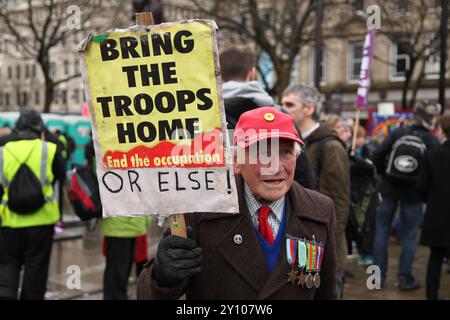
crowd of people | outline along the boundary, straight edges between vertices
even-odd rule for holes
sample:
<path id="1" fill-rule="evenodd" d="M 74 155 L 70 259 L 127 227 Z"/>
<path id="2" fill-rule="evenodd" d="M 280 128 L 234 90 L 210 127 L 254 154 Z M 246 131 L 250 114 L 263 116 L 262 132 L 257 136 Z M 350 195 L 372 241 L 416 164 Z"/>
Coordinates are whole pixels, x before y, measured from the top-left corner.
<path id="1" fill-rule="evenodd" d="M 430 247 L 426 279 L 426 299 L 438 299 L 442 266 L 450 255 L 450 206 L 446 198 L 450 185 L 450 115 L 440 115 L 440 105 L 422 100 L 415 107 L 412 121 L 395 129 L 379 145 L 371 141 L 365 128 L 351 119 L 344 119 L 337 115 L 325 115 L 323 111 L 324 97 L 313 85 L 292 84 L 287 87 L 277 103 L 256 80 L 256 56 L 248 47 L 232 46 L 223 50 L 219 56 L 227 127 L 234 151 L 250 156 L 250 145 L 262 146 L 261 140 L 270 145 L 278 141 L 278 152 L 269 156 L 277 165 L 268 172 L 260 173 L 269 166 L 262 163 L 234 163 L 240 211 L 238 215 L 210 213 L 185 214 L 189 237 L 183 238 L 166 232 L 158 244 L 156 256 L 148 260 L 147 247 L 148 218 L 118 218 L 100 219 L 106 265 L 103 282 L 105 299 L 127 299 L 128 280 L 134 261 L 138 269 L 137 295 L 139 299 L 176 299 L 184 295 L 189 299 L 341 299 L 345 297 L 344 286 L 348 256 L 357 248 L 359 266 L 376 265 L 380 267 L 382 288 L 387 282 L 389 240 L 394 228 L 401 248 L 397 273 L 398 289 L 402 291 L 417 290 L 422 285 L 412 273 L 420 228 L 420 244 Z M 0 246 L 0 299 L 18 299 L 37 299 L 44 299 L 54 226 L 60 220 L 61 204 L 55 195 L 55 185 L 64 185 L 67 141 L 46 130 L 38 111 L 26 108 L 22 112 L 12 132 L 0 138 L 1 211 Z M 37 180 L 34 184 L 43 200 L 28 214 L 11 209 L 18 181 Z M 86 147 L 87 165 L 95 175 L 95 154 L 92 143 Z M 303 265 L 300 252 L 304 246 L 313 266 Z"/>

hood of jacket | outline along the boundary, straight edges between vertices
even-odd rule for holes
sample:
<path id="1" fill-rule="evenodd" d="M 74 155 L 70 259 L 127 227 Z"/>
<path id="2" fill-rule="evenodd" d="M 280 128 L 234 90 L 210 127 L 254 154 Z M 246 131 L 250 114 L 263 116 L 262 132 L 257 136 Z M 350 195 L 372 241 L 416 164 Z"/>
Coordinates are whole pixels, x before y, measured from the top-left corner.
<path id="1" fill-rule="evenodd" d="M 43 121 L 39 112 L 31 108 L 25 108 L 21 110 L 21 111 L 18 119 L 13 130 L 14 133 L 21 139 L 32 139 L 40 137 L 40 136 L 44 129 L 44 125 Z"/>
<path id="2" fill-rule="evenodd" d="M 252 101 L 255 105 L 260 106 L 271 106 L 275 104 L 273 100 L 264 89 L 260 83 L 256 81 L 245 82 L 229 81 L 223 85 L 223 96 L 224 100 L 233 99 L 237 98 L 244 99 Z"/>
<path id="3" fill-rule="evenodd" d="M 228 129 L 234 129 L 240 116 L 245 112 L 262 106 L 274 106 L 274 101 L 263 88 L 261 84 L 255 81 L 247 82 L 243 82 L 229 81 L 224 84 L 222 88 Z"/>

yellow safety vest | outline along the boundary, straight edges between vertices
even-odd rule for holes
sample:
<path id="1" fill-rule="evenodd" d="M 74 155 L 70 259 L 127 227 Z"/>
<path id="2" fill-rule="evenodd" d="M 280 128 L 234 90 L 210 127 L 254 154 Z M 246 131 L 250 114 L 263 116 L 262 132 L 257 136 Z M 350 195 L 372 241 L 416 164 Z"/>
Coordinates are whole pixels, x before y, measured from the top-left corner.
<path id="1" fill-rule="evenodd" d="M 8 142 L 2 147 L 0 147 L 0 182 L 3 187 L 4 193 L 0 205 L 0 214 L 2 221 L 2 227 L 18 228 L 39 226 L 55 224 L 59 219 L 60 214 L 58 204 L 55 198 L 52 184 L 54 179 L 52 169 L 52 165 L 56 151 L 56 145 L 50 142 L 46 142 L 38 139 L 32 140 L 24 140 Z M 20 166 L 26 160 L 27 165 L 40 180 L 43 193 L 46 199 L 46 203 L 36 212 L 29 214 L 18 214 L 10 210 L 7 205 L 8 197 L 8 186 L 15 175 Z"/>
<path id="2" fill-rule="evenodd" d="M 67 160 L 68 150 L 68 142 L 66 138 L 63 134 L 61 134 L 58 136 L 58 140 L 63 144 L 62 152 L 62 156 L 64 160 Z"/>
<path id="3" fill-rule="evenodd" d="M 101 231 L 104 236 L 109 237 L 128 238 L 137 237 L 146 234 L 149 225 L 151 220 L 150 217 L 112 217 L 108 218 L 101 219 Z"/>

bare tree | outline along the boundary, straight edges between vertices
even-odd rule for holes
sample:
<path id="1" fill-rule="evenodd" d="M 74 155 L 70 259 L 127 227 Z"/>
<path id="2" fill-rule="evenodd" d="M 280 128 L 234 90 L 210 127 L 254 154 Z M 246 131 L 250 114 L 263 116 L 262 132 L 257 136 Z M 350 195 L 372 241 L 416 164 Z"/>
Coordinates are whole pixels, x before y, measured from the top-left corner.
<path id="1" fill-rule="evenodd" d="M 275 80 L 271 87 L 266 88 L 272 96 L 280 96 L 289 83 L 291 71 L 296 57 L 304 44 L 311 41 L 314 29 L 314 13 L 316 0 L 273 0 L 262 2 L 255 0 L 230 1 L 224 0 L 209 1 L 195 0 L 188 0 L 192 6 L 206 17 L 215 19 L 221 29 L 228 31 L 242 42 L 254 42 L 260 51 L 266 53 L 272 62 L 275 75 Z"/>
<path id="2" fill-rule="evenodd" d="M 425 76 L 425 68 L 427 60 L 438 52 L 440 44 L 439 31 L 440 12 L 439 7 L 432 6 L 430 1 L 426 0 L 410 1 L 402 1 L 394 2 L 386 0 L 376 2 L 381 7 L 383 24 L 379 33 L 385 36 L 394 43 L 400 44 L 409 62 L 409 66 L 406 67 L 402 89 L 402 108 L 411 108 L 414 106 L 418 91 Z M 392 67 L 396 67 L 384 59 L 375 56 L 376 59 L 389 63 Z M 408 100 L 408 92 L 412 89 L 411 99 Z"/>
<path id="3" fill-rule="evenodd" d="M 58 85 L 76 78 L 80 77 L 80 73 L 74 73 L 55 80 L 51 71 L 52 49 L 64 44 L 66 40 L 73 36 L 77 32 L 83 32 L 87 27 L 93 32 L 93 19 L 102 13 L 106 4 L 109 8 L 120 5 L 121 1 L 83 0 L 23 0 L 16 3 L 7 2 L 0 5 L 0 32 L 9 36 L 18 48 L 17 52 L 9 52 L 17 59 L 28 59 L 34 61 L 39 65 L 44 81 L 44 87 L 43 112 L 50 112 L 52 102 L 54 98 L 54 90 Z M 103 25 L 104 30 L 110 25 Z M 77 25 L 78 19 L 80 23 Z"/>

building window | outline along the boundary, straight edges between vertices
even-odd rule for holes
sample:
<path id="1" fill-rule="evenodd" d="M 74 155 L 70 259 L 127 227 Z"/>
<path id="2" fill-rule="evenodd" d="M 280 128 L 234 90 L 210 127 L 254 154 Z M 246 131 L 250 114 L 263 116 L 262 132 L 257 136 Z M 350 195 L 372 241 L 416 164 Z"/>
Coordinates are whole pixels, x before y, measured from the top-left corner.
<path id="1" fill-rule="evenodd" d="M 321 85 L 322 85 L 326 83 L 326 52 L 325 47 L 322 47 L 322 51 L 320 65 L 319 63 L 320 73 L 320 81 Z M 309 70 L 311 82 L 315 81 L 314 80 L 314 76 L 315 56 L 315 48 L 311 48 L 310 53 L 310 70 Z"/>
<path id="2" fill-rule="evenodd" d="M 21 95 L 19 91 L 17 91 L 16 94 L 16 98 L 17 104 L 18 106 L 22 106 L 21 101 Z"/>
<path id="3" fill-rule="evenodd" d="M 56 75 L 56 63 L 52 62 L 51 64 L 50 62 L 50 74 L 53 79 Z"/>
<path id="4" fill-rule="evenodd" d="M 363 56 L 363 49 L 364 45 L 363 42 L 356 42 L 354 43 L 350 43 L 349 46 L 349 53 L 348 58 L 349 56 L 348 65 L 348 74 L 347 78 L 349 82 L 354 82 L 359 80 L 362 60 Z"/>
<path id="5" fill-rule="evenodd" d="M 392 45 L 391 60 L 391 77 L 394 78 L 403 79 L 410 67 L 410 58 L 408 49 L 410 45 L 409 42 L 401 41 Z"/>
<path id="6" fill-rule="evenodd" d="M 0 106 L 3 106 L 3 101 L 4 97 L 3 92 L 0 92 Z"/>
<path id="7" fill-rule="evenodd" d="M 249 27 L 251 24 L 251 18 L 250 13 L 246 12 L 243 12 L 241 15 L 241 24 L 243 28 L 249 28 Z"/>
<path id="8" fill-rule="evenodd" d="M 433 48 L 433 44 L 435 37 L 435 33 L 429 33 L 428 35 L 428 39 L 429 45 L 426 51 L 426 55 L 428 55 L 428 59 L 425 63 L 425 70 L 424 70 L 426 78 L 430 78 L 434 79 L 439 78 L 440 66 L 440 52 L 437 48 Z"/>
<path id="9" fill-rule="evenodd" d="M 441 53 L 437 52 L 431 55 L 430 55 L 426 62 L 425 69 L 425 74 L 427 78 L 435 78 L 433 79 L 439 78 L 440 66 L 440 54 Z"/>
<path id="10" fill-rule="evenodd" d="M 22 105 L 24 106 L 28 106 L 28 99 L 29 97 L 28 92 L 24 91 L 23 93 L 22 91 Z"/>
<path id="11" fill-rule="evenodd" d="M 72 92 L 72 101 L 75 103 L 79 103 L 80 101 L 80 95 L 79 91 L 81 90 L 77 89 L 74 89 Z"/>
<path id="12" fill-rule="evenodd" d="M 34 101 L 35 99 L 35 105 L 38 106 L 40 105 L 40 93 L 37 89 L 35 92 L 34 99 L 35 97 Z"/>
<path id="13" fill-rule="evenodd" d="M 25 67 L 25 78 L 28 79 L 29 79 L 30 75 L 30 66 L 27 64 Z"/>
<path id="14" fill-rule="evenodd" d="M 64 75 L 68 75 L 69 73 L 69 62 L 68 60 L 64 60 L 63 65 L 64 71 Z"/>
<path id="15" fill-rule="evenodd" d="M 298 83 L 300 82 L 299 75 L 300 57 L 301 56 L 297 55 L 294 60 L 292 66 L 290 76 L 290 83 Z"/>
<path id="16" fill-rule="evenodd" d="M 10 66 L 8 66 L 8 79 L 12 79 L 12 67 Z"/>
<path id="17" fill-rule="evenodd" d="M 271 9 L 263 9 L 260 11 L 260 15 L 262 22 L 263 27 L 265 31 L 269 31 L 272 30 L 273 12 L 273 10 Z"/>
<path id="18" fill-rule="evenodd" d="M 10 105 L 10 95 L 9 93 L 5 93 L 4 97 L 5 99 L 5 107 L 9 107 Z"/>
<path id="19" fill-rule="evenodd" d="M 79 40 L 78 40 L 80 32 L 78 31 L 77 31 L 73 33 L 73 42 L 76 46 L 79 42 Z"/>
<path id="20" fill-rule="evenodd" d="M 60 92 L 61 96 L 62 104 L 65 106 L 67 103 L 67 91 L 66 89 L 62 89 Z"/>
<path id="21" fill-rule="evenodd" d="M 36 76 L 36 66 L 34 63 L 31 68 L 31 76 L 33 80 Z"/>
<path id="22" fill-rule="evenodd" d="M 442 0 L 427 0 L 427 6 L 430 8 L 440 8 L 442 5 Z"/>
<path id="23" fill-rule="evenodd" d="M 365 12 L 366 8 L 366 0 L 349 0 L 349 4 L 351 11 L 352 14 L 357 12 L 360 11 Z"/>
<path id="24" fill-rule="evenodd" d="M 393 9 L 394 16 L 408 16 L 409 14 L 409 7 L 408 0 L 397 0 L 396 3 L 394 10 Z"/>
<path id="25" fill-rule="evenodd" d="M 74 65 L 75 74 L 79 74 L 80 72 L 80 62 L 77 58 L 76 60 L 75 58 Z"/>
<path id="26" fill-rule="evenodd" d="M 20 65 L 16 65 L 16 79 L 20 79 L 21 77 L 21 67 Z"/>
<path id="27" fill-rule="evenodd" d="M 59 91 L 60 93 L 59 89 L 55 88 L 54 88 L 53 92 L 54 102 L 55 104 L 59 104 Z"/>

